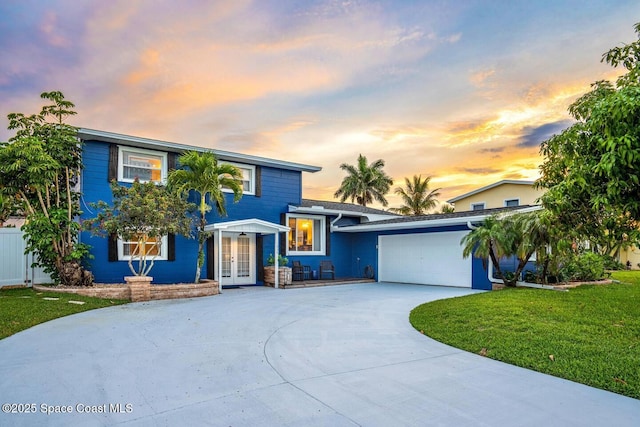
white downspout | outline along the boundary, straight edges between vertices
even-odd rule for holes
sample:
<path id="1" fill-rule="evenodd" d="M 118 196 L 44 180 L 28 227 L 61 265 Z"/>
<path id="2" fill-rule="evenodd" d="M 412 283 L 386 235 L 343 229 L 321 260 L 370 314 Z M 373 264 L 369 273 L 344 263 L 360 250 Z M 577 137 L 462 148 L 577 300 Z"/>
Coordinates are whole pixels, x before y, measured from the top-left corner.
<path id="1" fill-rule="evenodd" d="M 342 218 L 343 214 L 344 213 L 339 213 L 339 214 L 332 222 L 331 220 L 330 227 L 330 231 L 333 232 L 336 227 L 335 226 L 336 223 Z"/>
<path id="2" fill-rule="evenodd" d="M 502 284 L 505 282 L 501 279 L 498 279 L 493 277 L 493 263 L 491 259 L 491 257 L 489 257 L 488 261 L 487 276 L 488 280 L 492 283 L 497 283 Z M 479 227 L 472 225 L 471 221 L 467 221 L 467 226 L 470 230 L 474 230 L 478 228 Z"/>

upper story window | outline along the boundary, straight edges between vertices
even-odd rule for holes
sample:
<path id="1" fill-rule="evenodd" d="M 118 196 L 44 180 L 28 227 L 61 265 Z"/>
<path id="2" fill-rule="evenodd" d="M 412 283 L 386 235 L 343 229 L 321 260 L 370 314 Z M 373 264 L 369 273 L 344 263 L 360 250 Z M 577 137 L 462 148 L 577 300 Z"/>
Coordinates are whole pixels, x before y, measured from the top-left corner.
<path id="1" fill-rule="evenodd" d="M 507 207 L 513 207 L 518 206 L 520 205 L 520 201 L 517 197 L 516 199 L 508 199 L 504 200 L 504 206 Z"/>
<path id="2" fill-rule="evenodd" d="M 485 202 L 482 202 L 478 203 L 472 203 L 471 205 L 471 209 L 472 211 L 483 210 L 485 209 Z"/>
<path id="3" fill-rule="evenodd" d="M 255 166 L 224 162 L 237 167 L 241 172 L 243 177 L 242 180 L 243 195 L 254 195 L 255 193 L 256 177 L 255 179 L 256 171 Z M 223 191 L 230 192 L 230 189 L 223 188 Z"/>
<path id="4" fill-rule="evenodd" d="M 287 255 L 324 255 L 326 251 L 325 232 L 324 234 L 326 217 L 322 216 L 301 215 L 287 214 L 287 225 L 292 229 L 287 235 Z"/>
<path id="5" fill-rule="evenodd" d="M 126 147 L 120 146 L 118 156 L 118 181 L 125 182 L 132 182 L 137 178 L 142 182 L 150 182 L 162 183 L 166 180 L 167 172 L 167 154 L 162 152 Z"/>

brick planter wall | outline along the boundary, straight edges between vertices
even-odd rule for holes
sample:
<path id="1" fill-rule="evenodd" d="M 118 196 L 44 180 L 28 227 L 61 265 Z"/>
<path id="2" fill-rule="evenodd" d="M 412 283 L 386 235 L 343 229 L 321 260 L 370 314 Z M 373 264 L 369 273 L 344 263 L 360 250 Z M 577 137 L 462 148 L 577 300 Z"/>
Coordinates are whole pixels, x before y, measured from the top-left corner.
<path id="1" fill-rule="evenodd" d="M 219 290 L 217 281 L 208 281 L 196 284 L 149 285 L 149 300 L 189 298 L 207 296 L 217 295 Z M 62 287 L 53 287 L 38 285 L 33 285 L 34 290 L 42 292 L 50 292 L 70 293 L 87 296 L 109 299 L 124 299 L 132 301 L 132 291 L 129 285 L 124 284 L 104 285 L 97 284 L 89 287 L 76 288 Z"/>
<path id="2" fill-rule="evenodd" d="M 151 298 L 151 282 L 154 278 L 147 276 L 125 276 L 125 280 L 130 290 L 130 301 L 135 302 L 149 301 Z"/>
<path id="3" fill-rule="evenodd" d="M 288 285 L 292 284 L 292 269 L 289 267 L 279 267 L 278 271 L 279 279 L 279 286 Z M 271 266 L 264 266 L 264 285 L 274 287 L 275 285 L 275 267 Z"/>

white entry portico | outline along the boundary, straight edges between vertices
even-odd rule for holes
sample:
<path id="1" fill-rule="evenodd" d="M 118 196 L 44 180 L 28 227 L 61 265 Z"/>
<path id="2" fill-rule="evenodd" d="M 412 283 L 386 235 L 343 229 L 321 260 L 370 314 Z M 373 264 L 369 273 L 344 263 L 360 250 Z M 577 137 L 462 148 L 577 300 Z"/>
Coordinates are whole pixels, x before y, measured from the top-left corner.
<path id="1" fill-rule="evenodd" d="M 267 235 L 272 233 L 275 237 L 274 241 L 275 267 L 275 287 L 279 288 L 278 275 L 279 234 L 291 230 L 288 226 L 272 223 L 262 220 L 253 218 L 249 219 L 216 223 L 205 226 L 206 231 L 213 232 L 214 243 L 214 269 L 220 292 L 222 292 L 222 286 L 230 284 L 234 285 L 251 284 L 255 283 L 256 263 L 256 234 Z"/>

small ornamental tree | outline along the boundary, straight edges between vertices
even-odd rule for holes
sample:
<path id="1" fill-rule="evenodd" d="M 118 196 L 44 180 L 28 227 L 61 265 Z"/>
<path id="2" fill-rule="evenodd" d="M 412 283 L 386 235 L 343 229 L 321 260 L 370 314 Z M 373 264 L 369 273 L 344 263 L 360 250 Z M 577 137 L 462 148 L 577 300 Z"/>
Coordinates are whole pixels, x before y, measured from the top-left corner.
<path id="1" fill-rule="evenodd" d="M 77 189 L 82 165 L 82 147 L 77 137 L 77 129 L 63 122 L 68 117 L 76 114 L 73 103 L 65 99 L 61 92 L 46 92 L 41 94 L 41 98 L 51 102 L 37 114 L 27 115 L 20 113 L 9 113 L 9 129 L 17 132 L 7 143 L 0 143 L 0 187 L 8 203 L 18 202 L 27 220 L 22 228 L 26 237 L 26 251 L 37 254 L 35 265 L 41 266 L 56 282 L 72 286 L 92 284 L 93 276 L 82 267 L 81 262 L 88 254 L 88 246 L 78 242 L 80 226 L 76 219 L 80 213 L 80 194 Z"/>
<path id="2" fill-rule="evenodd" d="M 132 273 L 137 276 L 147 276 L 153 267 L 155 259 L 161 252 L 162 237 L 171 234 L 178 234 L 187 237 L 191 237 L 192 216 L 188 214 L 196 207 L 179 194 L 169 191 L 164 187 L 151 182 L 141 183 L 136 179 L 130 187 L 118 185 L 114 180 L 111 185 L 113 200 L 112 204 L 100 201 L 91 205 L 100 210 L 95 218 L 84 222 L 84 227 L 96 235 L 108 236 L 115 235 L 129 245 L 129 267 Z"/>

